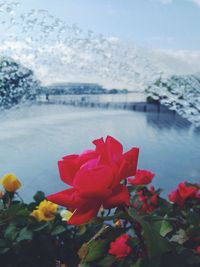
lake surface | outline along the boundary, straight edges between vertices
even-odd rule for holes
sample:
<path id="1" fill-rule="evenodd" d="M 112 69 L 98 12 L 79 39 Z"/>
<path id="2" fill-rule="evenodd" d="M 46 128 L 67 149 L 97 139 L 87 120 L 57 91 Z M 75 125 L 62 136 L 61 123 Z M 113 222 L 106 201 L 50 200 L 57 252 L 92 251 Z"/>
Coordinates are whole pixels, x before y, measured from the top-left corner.
<path id="1" fill-rule="evenodd" d="M 200 182 L 200 129 L 192 126 L 188 122 L 176 115 L 165 113 L 148 113 L 119 110 L 110 110 L 82 108 L 59 105 L 33 105 L 0 112 L 0 176 L 6 173 L 11 172 L 15 173 L 23 183 L 23 187 L 20 190 L 21 195 L 27 200 L 31 200 L 33 194 L 38 190 L 42 190 L 49 194 L 66 188 L 66 185 L 60 181 L 57 166 L 57 161 L 63 156 L 72 153 L 79 153 L 88 148 L 93 148 L 91 141 L 102 136 L 111 135 L 120 140 L 124 146 L 124 149 L 127 150 L 134 146 L 140 147 L 139 168 L 148 169 L 157 174 L 154 180 L 154 185 L 161 187 L 166 189 L 166 193 L 175 187 L 179 182 L 187 180 L 193 182 Z"/>

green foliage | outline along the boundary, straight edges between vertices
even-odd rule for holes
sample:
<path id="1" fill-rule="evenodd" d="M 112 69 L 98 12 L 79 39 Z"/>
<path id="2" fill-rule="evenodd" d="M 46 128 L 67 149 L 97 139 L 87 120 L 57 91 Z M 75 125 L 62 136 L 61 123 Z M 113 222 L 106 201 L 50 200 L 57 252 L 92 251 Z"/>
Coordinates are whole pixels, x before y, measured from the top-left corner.
<path id="1" fill-rule="evenodd" d="M 134 187 L 130 185 L 128 188 L 131 195 L 131 207 L 126 209 L 122 208 L 118 208 L 113 212 L 106 215 L 102 213 L 101 216 L 94 219 L 89 223 L 78 227 L 71 226 L 64 222 L 58 211 L 53 221 L 43 221 L 39 222 L 31 216 L 32 211 L 45 199 L 44 193 L 40 191 L 35 194 L 33 202 L 27 204 L 15 198 L 19 195 L 5 193 L 0 203 L 0 261 L 3 267 L 23 267 L 27 266 L 38 267 L 55 267 L 57 262 L 65 264 L 69 267 L 77 267 L 79 263 L 81 267 L 107 267 L 112 266 L 121 267 L 125 266 L 138 267 L 198 267 L 200 263 L 200 255 L 196 252 L 196 248 L 200 245 L 200 209 L 199 204 L 190 198 L 183 206 L 178 206 L 167 201 L 159 196 L 161 190 L 155 190 L 153 193 L 158 195 L 157 200 L 157 206 L 148 212 L 141 209 L 142 205 L 133 205 L 138 201 L 137 192 L 144 192 L 151 197 L 147 187 L 143 186 Z M 110 254 L 111 243 L 113 243 L 125 233 L 129 234 L 126 246 L 130 246 L 131 250 L 127 255 L 117 259 L 115 256 Z M 123 246 L 120 242 L 119 247 L 119 251 L 123 250 Z M 147 202 L 151 207 L 151 201 Z"/>

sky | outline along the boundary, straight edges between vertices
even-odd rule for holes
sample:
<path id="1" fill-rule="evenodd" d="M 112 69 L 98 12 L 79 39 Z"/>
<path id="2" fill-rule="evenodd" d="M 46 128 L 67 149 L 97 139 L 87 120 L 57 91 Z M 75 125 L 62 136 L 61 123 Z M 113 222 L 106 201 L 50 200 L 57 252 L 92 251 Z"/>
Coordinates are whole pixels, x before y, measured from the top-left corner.
<path id="1" fill-rule="evenodd" d="M 107 36 L 114 36 L 127 41 L 133 42 L 138 45 L 152 48 L 161 49 L 198 50 L 200 50 L 200 0 L 99 0 L 26 0 L 19 1 L 27 8 L 47 9 L 52 14 L 63 19 L 67 23 L 71 24 L 75 23 L 85 30 L 89 29 L 97 33 L 103 34 Z"/>

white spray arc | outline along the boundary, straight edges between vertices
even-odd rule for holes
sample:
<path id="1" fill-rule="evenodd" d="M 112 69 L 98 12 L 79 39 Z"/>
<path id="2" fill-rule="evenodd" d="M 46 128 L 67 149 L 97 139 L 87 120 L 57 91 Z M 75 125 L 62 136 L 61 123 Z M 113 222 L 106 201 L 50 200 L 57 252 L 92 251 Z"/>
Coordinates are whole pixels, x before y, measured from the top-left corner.
<path id="1" fill-rule="evenodd" d="M 2 34 L 0 38 L 0 55 L 10 57 L 17 61 L 32 69 L 40 80 L 45 84 L 60 82 L 97 82 L 107 87 L 113 87 L 133 89 L 142 89 L 146 83 L 159 77 L 162 72 L 160 66 L 152 62 L 143 49 L 131 45 L 125 44 L 116 38 L 112 37 L 106 37 L 102 35 L 97 35 L 90 31 L 85 32 L 76 25 L 68 25 L 60 19 L 53 16 L 46 10 L 39 10 L 31 9 L 25 12 L 22 6 L 18 2 L 0 1 L 0 25 Z"/>

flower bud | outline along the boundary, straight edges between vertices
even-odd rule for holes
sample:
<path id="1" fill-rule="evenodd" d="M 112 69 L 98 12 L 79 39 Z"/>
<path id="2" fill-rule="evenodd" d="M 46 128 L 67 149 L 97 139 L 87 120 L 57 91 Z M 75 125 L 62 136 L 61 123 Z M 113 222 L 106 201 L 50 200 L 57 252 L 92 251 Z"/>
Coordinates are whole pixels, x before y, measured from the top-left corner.
<path id="1" fill-rule="evenodd" d="M 21 186 L 21 183 L 14 174 L 7 174 L 2 177 L 1 181 L 0 181 L 6 191 L 9 192 L 13 193 L 17 191 Z"/>
<path id="2" fill-rule="evenodd" d="M 122 228 L 121 220 L 119 219 L 115 222 L 115 226 L 120 228 L 121 226 Z"/>

